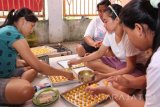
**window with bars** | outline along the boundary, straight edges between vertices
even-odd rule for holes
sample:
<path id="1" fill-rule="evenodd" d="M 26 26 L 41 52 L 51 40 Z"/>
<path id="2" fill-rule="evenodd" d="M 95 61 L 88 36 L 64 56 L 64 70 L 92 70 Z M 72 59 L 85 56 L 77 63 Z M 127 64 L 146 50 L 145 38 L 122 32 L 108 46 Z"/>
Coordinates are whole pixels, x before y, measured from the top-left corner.
<path id="1" fill-rule="evenodd" d="M 63 13 L 64 17 L 71 16 L 93 16 L 97 15 L 96 4 L 97 6 L 97 3 L 101 0 L 63 0 Z"/>
<path id="2" fill-rule="evenodd" d="M 63 0 L 63 15 L 64 17 L 68 17 L 72 16 L 70 17 L 74 16 L 72 17 L 81 16 L 96 16 L 97 14 L 97 6 L 96 8 L 97 4 L 102 0 Z M 121 4 L 121 0 L 110 0 L 112 4 L 113 3 L 116 3 Z"/>

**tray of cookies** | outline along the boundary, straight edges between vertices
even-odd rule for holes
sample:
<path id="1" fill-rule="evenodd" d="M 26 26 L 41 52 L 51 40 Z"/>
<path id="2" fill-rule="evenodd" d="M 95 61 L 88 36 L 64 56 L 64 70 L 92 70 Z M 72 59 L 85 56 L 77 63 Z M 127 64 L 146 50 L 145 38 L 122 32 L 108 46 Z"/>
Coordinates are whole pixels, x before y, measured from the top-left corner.
<path id="1" fill-rule="evenodd" d="M 57 51 L 58 50 L 48 46 L 37 46 L 39 47 L 35 47 L 31 48 L 31 52 L 32 51 L 34 55 L 38 56 L 47 55 L 57 52 Z"/>
<path id="2" fill-rule="evenodd" d="M 103 94 L 94 95 L 90 92 L 87 91 L 87 93 L 85 90 L 87 86 L 91 86 L 90 85 L 89 83 L 85 83 L 85 84 L 80 85 L 76 87 L 61 94 L 61 97 L 68 102 L 77 107 L 93 107 L 105 101 L 109 98 L 109 95 Z M 98 86 L 97 85 L 95 82 L 94 84 L 90 84 L 94 87 Z"/>
<path id="3" fill-rule="evenodd" d="M 79 82 L 79 81 L 76 76 L 75 79 L 71 80 L 68 80 L 66 77 L 62 76 L 48 76 L 49 79 L 53 86 L 67 85 L 68 84 Z"/>

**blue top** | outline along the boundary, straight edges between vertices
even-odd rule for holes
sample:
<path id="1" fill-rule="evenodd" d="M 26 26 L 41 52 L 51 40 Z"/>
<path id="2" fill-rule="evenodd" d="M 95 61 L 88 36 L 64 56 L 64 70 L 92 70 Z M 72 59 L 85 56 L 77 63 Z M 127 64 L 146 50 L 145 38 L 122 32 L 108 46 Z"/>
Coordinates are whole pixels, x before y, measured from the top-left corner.
<path id="1" fill-rule="evenodd" d="M 11 76 L 16 68 L 16 64 L 17 52 L 12 46 L 12 45 L 15 41 L 20 39 L 24 39 L 23 35 L 15 28 L 17 27 L 11 26 L 6 26 L 2 28 L 0 28 L 0 78 L 7 78 L 11 77 Z"/>

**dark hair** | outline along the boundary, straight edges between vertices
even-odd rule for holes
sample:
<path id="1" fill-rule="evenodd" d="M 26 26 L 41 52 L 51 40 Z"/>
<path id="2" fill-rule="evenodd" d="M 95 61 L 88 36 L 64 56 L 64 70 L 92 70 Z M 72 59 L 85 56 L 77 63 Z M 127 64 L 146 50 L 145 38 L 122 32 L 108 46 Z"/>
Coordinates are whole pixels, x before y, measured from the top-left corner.
<path id="1" fill-rule="evenodd" d="M 131 29 L 134 29 L 135 27 L 135 23 L 146 24 L 147 24 L 150 29 L 156 32 L 155 33 L 155 34 L 153 42 L 153 46 L 152 47 L 154 53 L 158 48 L 160 45 L 160 30 L 159 32 L 160 26 L 160 2 L 158 5 L 158 9 L 154 8 L 153 7 L 150 3 L 150 1 L 148 0 L 134 0 L 130 1 L 127 5 L 125 5 L 120 14 L 120 17 L 121 21 L 123 24 Z M 147 62 L 146 67 L 147 68 L 151 60 L 151 56 L 150 58 Z M 144 90 L 143 96 L 145 97 L 145 92 Z"/>
<path id="2" fill-rule="evenodd" d="M 160 27 L 160 23 L 159 20 L 157 24 L 157 20 L 158 16 L 157 16 L 159 13 L 159 19 L 160 17 L 160 5 L 158 5 L 159 7 L 159 12 L 158 14 L 158 9 L 155 8 L 151 5 L 149 0 L 134 0 L 130 1 L 127 5 L 126 4 L 122 10 L 121 15 L 120 13 L 120 18 L 123 24 L 132 29 L 136 28 L 135 27 L 135 23 L 146 24 L 147 24 L 150 29 L 154 31 L 156 31 L 153 43 L 153 51 L 155 52 L 160 45 L 160 38 L 159 31 Z"/>
<path id="3" fill-rule="evenodd" d="M 97 4 L 97 10 L 99 10 L 99 6 L 101 5 L 105 5 L 107 7 L 112 4 L 111 3 L 109 0 L 103 0 Z"/>
<path id="4" fill-rule="evenodd" d="M 153 51 L 155 52 L 158 48 L 160 45 L 160 2 L 158 5 L 158 16 L 156 30 L 155 35 L 153 43 Z"/>
<path id="5" fill-rule="evenodd" d="M 14 23 L 15 22 L 16 22 L 22 17 L 26 18 L 24 19 L 31 22 L 37 22 L 38 20 L 38 19 L 30 9 L 26 8 L 22 8 L 16 11 L 13 9 L 10 11 L 4 23 L 2 23 L 4 24 L 0 26 L 0 28 L 1 28 L 7 25 L 13 25 Z"/>
<path id="6" fill-rule="evenodd" d="M 107 7 L 105 13 L 107 12 L 108 13 L 110 14 L 110 16 L 113 20 L 117 17 L 116 14 L 119 16 L 120 13 L 122 9 L 122 6 L 118 4 L 113 4 L 108 7 Z M 113 8 L 111 9 L 111 8 Z M 113 9 L 113 10 L 112 10 Z M 115 13 L 114 13 L 115 12 Z"/>

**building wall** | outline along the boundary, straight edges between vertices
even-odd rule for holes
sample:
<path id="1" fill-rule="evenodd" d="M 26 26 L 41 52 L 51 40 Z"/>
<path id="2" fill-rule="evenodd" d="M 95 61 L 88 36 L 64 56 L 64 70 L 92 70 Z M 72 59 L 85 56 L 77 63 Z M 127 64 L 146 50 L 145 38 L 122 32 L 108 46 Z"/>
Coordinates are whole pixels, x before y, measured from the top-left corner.
<path id="1" fill-rule="evenodd" d="M 68 41 L 75 41 L 82 40 L 83 36 L 88 25 L 90 21 L 90 19 L 79 19 L 75 20 L 63 20 L 63 24 L 64 22 L 63 26 L 62 24 L 63 28 L 62 32 L 56 31 L 51 31 L 51 32 L 50 34 L 49 29 L 51 30 L 57 27 L 55 26 L 51 28 L 49 28 L 49 21 L 41 21 L 36 24 L 35 28 L 35 32 L 37 39 L 38 37 L 38 42 L 42 44 L 43 43 L 54 43 Z M 58 36 L 56 35 L 57 33 L 58 35 Z M 62 39 L 60 38 L 61 36 L 62 38 Z"/>
<path id="2" fill-rule="evenodd" d="M 63 34 L 67 32 L 69 30 L 66 28 L 65 30 L 64 27 L 67 27 L 64 22 L 63 23 L 62 16 L 63 16 L 62 13 L 63 13 L 62 10 L 62 5 L 63 7 L 62 2 L 62 0 L 48 0 L 48 7 L 49 23 L 49 42 L 52 43 L 56 42 L 60 42 L 64 40 L 64 38 Z"/>
<path id="3" fill-rule="evenodd" d="M 90 21 L 90 19 L 78 19 L 80 20 L 76 19 L 78 20 L 64 20 L 64 21 L 66 24 L 68 28 L 68 33 L 64 34 L 64 41 L 71 41 L 82 40 L 83 36 L 88 25 Z"/>
<path id="4" fill-rule="evenodd" d="M 40 22 L 36 23 L 35 30 L 35 34 L 37 38 L 39 44 L 40 43 L 48 43 L 49 41 L 49 35 L 48 37 L 49 33 L 49 25 L 48 21 L 38 21 Z"/>
<path id="5" fill-rule="evenodd" d="M 58 38 L 56 34 L 60 32 L 56 31 L 52 32 L 53 33 L 49 35 L 49 22 L 48 20 L 44 21 L 41 21 L 37 22 L 34 30 L 35 32 L 35 36 L 37 37 L 38 43 L 42 44 L 49 43 L 54 43 L 68 41 L 73 41 L 82 40 L 82 38 L 88 25 L 90 21 L 90 19 L 79 19 L 75 20 L 63 20 L 63 29 L 61 35 L 60 35 L 63 39 Z M 57 23 L 57 25 L 53 27 L 52 26 L 51 30 L 57 28 L 55 27 L 59 25 Z M 0 25 L 4 23 L 2 22 L 0 22 Z M 53 36 L 51 37 L 48 36 Z M 57 33 L 54 33 L 55 32 Z"/>
<path id="6" fill-rule="evenodd" d="M 63 0 L 48 0 L 48 7 L 49 23 L 49 42 L 52 43 L 67 41 L 77 40 L 81 40 L 86 28 L 87 27 L 90 20 L 88 19 L 72 20 L 65 20 L 63 17 L 63 10 L 62 12 L 63 4 Z"/>

